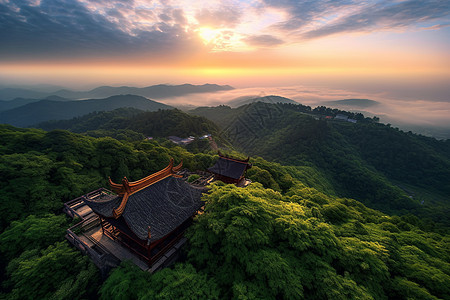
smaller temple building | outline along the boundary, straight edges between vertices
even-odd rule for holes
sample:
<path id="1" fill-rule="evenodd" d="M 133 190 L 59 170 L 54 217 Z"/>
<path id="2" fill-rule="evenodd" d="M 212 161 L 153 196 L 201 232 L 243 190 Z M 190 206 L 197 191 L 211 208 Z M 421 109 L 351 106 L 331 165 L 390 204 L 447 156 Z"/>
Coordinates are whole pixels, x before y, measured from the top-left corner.
<path id="1" fill-rule="evenodd" d="M 231 184 L 241 185 L 245 178 L 246 171 L 253 166 L 249 163 L 249 157 L 245 160 L 241 160 L 227 156 L 219 152 L 219 158 L 214 165 L 207 170 L 215 175 L 215 179 Z"/>

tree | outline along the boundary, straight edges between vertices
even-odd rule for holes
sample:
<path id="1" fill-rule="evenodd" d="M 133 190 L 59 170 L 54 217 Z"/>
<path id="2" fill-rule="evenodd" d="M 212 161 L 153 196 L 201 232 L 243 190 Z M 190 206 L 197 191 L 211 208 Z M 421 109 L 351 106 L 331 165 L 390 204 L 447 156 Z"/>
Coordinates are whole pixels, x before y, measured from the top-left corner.
<path id="1" fill-rule="evenodd" d="M 63 215 L 56 216 L 52 214 L 48 214 L 41 217 L 30 215 L 22 221 L 13 221 L 9 227 L 4 232 L 0 234 L 0 251 L 8 261 L 9 260 L 17 256 L 25 250 L 41 249 L 47 246 L 63 239 L 65 233 L 65 229 L 68 225 L 67 218 Z"/>
<path id="2" fill-rule="evenodd" d="M 12 260 L 8 265 L 7 272 L 10 278 L 7 284 L 11 288 L 11 292 L 7 295 L 9 299 L 48 299 L 52 298 L 67 299 L 80 299 L 95 293 L 99 280 L 98 271 L 95 266 L 91 263 L 87 257 L 83 256 L 77 251 L 68 247 L 67 242 L 61 242 L 53 245 L 42 251 L 36 249 L 24 251 L 21 256 Z"/>

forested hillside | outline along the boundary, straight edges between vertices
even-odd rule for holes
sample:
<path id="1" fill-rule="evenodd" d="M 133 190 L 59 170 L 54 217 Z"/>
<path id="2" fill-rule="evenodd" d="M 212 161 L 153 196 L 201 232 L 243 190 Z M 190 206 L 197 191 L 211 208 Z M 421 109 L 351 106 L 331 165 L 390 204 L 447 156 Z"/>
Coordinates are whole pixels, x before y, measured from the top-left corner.
<path id="1" fill-rule="evenodd" d="M 450 225 L 449 215 L 450 175 L 450 140 L 443 141 L 403 132 L 388 125 L 380 124 L 373 119 L 366 118 L 362 115 L 321 107 L 313 109 L 302 105 L 256 103 L 235 109 L 224 106 L 195 109 L 192 113 L 210 118 L 221 126 L 223 135 L 239 150 L 251 155 L 260 155 L 266 159 L 290 165 L 312 168 L 328 181 L 328 186 L 333 186 L 333 190 L 323 190 L 328 193 L 355 198 L 369 206 L 390 213 L 400 213 L 413 212 Z M 358 120 L 357 124 L 326 119 L 340 113 Z"/>
<path id="2" fill-rule="evenodd" d="M 0 299 L 83 299 L 87 297 L 95 299 L 100 282 L 98 272 L 93 264 L 70 246 L 64 239 L 65 229 L 70 227 L 70 220 L 61 212 L 64 202 L 103 186 L 107 187 L 108 175 L 117 180 L 126 176 L 132 179 L 139 179 L 166 166 L 171 156 L 179 162 L 182 158 L 185 166 L 194 170 L 206 168 L 213 163 L 214 156 L 202 154 L 191 154 L 167 141 L 167 146 L 172 148 L 163 147 L 154 141 L 142 141 L 134 144 L 121 142 L 108 137 L 96 139 L 59 130 L 48 132 L 35 129 L 20 129 L 5 125 L 0 125 L 0 178 L 3 183 L 0 188 L 0 242 L 2 278 Z"/>
<path id="3" fill-rule="evenodd" d="M 256 97 L 248 96 L 240 97 L 231 101 L 227 102 L 227 106 L 228 105 L 234 108 L 253 103 L 257 102 L 270 103 L 272 104 L 283 103 L 297 104 L 298 103 L 288 98 L 283 97 L 279 96 L 271 95 L 270 96 Z"/>
<path id="4" fill-rule="evenodd" d="M 205 213 L 197 217 L 188 234 L 187 259 L 173 267 L 152 275 L 126 263 L 114 270 L 106 281 L 102 282 L 93 264 L 70 246 L 64 239 L 64 232 L 70 221 L 61 212 L 63 202 L 106 184 L 107 176 L 117 180 L 123 176 L 136 180 L 165 166 L 171 156 L 192 170 L 208 168 L 218 156 L 213 153 L 191 153 L 169 142 L 163 144 L 153 141 L 120 142 L 109 137 L 93 138 L 61 130 L 47 132 L 35 129 L 21 129 L 2 125 L 0 132 L 0 174 L 2 182 L 9 183 L 0 187 L 2 199 L 0 210 L 1 217 L 0 238 L 2 281 L 0 298 L 13 299 L 83 299 L 100 297 L 104 299 L 214 299 L 240 298 L 247 299 L 449 299 L 450 293 L 449 234 L 429 221 L 410 215 L 400 217 L 388 215 L 368 208 L 356 200 L 328 195 L 314 188 L 325 190 L 333 188 L 320 180 L 320 174 L 313 176 L 311 169 L 299 167 L 287 167 L 259 158 L 252 158 L 253 167 L 247 175 L 255 182 L 246 188 L 239 188 L 217 182 L 203 198 L 206 202 Z"/>
<path id="5" fill-rule="evenodd" d="M 96 99 L 69 101 L 56 101 L 47 99 L 26 104 L 22 106 L 0 112 L 0 123 L 10 124 L 15 126 L 24 127 L 35 125 L 41 122 L 56 120 L 68 119 L 79 116 L 98 111 L 110 111 L 118 108 L 129 107 L 149 111 L 156 111 L 160 109 L 171 109 L 172 107 L 140 96 L 130 95 L 117 95 L 102 99 Z"/>
<path id="6" fill-rule="evenodd" d="M 217 133 L 219 130 L 215 124 L 206 118 L 189 115 L 177 109 L 163 110 L 152 112 L 145 112 L 141 110 L 130 108 L 122 108 L 111 111 L 105 112 L 95 112 L 79 117 L 68 120 L 51 121 L 38 124 L 37 127 L 47 130 L 60 129 L 68 130 L 78 133 L 99 134 L 102 132 L 110 133 L 116 131 L 126 130 L 140 133 L 148 137 L 166 137 L 172 135 L 184 137 L 191 135 L 198 136 L 210 133 Z"/>

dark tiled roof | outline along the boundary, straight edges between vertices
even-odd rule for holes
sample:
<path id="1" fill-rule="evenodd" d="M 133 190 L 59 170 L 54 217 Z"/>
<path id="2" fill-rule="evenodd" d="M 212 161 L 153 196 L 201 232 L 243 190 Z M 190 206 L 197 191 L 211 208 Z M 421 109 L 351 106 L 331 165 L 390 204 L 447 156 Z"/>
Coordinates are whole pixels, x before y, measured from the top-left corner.
<path id="1" fill-rule="evenodd" d="M 148 235 L 148 226 L 151 226 L 151 241 L 157 240 L 163 237 L 172 231 L 195 213 L 203 204 L 201 200 L 201 194 L 207 190 L 194 187 L 190 185 L 181 179 L 170 176 L 147 187 L 135 193 L 130 196 L 122 215 L 123 219 L 134 234 L 142 240 L 146 240 Z M 108 218 L 113 218 L 112 211 L 119 206 L 122 198 L 118 196 L 105 195 L 91 200 L 86 197 L 85 201 L 91 208 L 96 213 Z"/>
<path id="2" fill-rule="evenodd" d="M 86 194 L 88 195 L 83 196 L 85 203 L 96 213 L 102 216 L 107 217 L 113 217 L 113 209 L 119 206 L 121 202 L 122 197 L 120 197 L 115 194 L 110 194 L 102 191 L 99 195 L 92 193 Z"/>
<path id="3" fill-rule="evenodd" d="M 211 167 L 207 170 L 213 173 L 218 174 L 235 179 L 239 179 L 244 173 L 247 168 L 248 168 L 249 164 L 245 162 L 241 162 L 221 157 L 220 156 L 214 166 Z"/>

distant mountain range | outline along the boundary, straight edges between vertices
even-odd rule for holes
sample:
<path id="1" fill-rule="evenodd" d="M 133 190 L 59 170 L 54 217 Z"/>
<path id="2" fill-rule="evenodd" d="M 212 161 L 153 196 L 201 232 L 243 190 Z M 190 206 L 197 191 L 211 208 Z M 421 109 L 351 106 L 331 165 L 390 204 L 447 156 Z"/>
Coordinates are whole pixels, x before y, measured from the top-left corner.
<path id="1" fill-rule="evenodd" d="M 61 120 L 68 119 L 84 115 L 96 111 L 110 111 L 118 108 L 129 107 L 147 111 L 155 111 L 161 109 L 172 109 L 173 107 L 151 100 L 141 96 L 131 95 L 118 95 L 102 99 L 79 100 L 71 101 L 56 101 L 47 99 L 29 103 L 18 107 L 0 112 L 0 123 L 5 123 L 20 127 L 27 127 L 42 122 L 52 120 Z"/>
<path id="2" fill-rule="evenodd" d="M 342 106 L 351 107 L 364 108 L 371 107 L 377 105 L 381 104 L 380 103 L 376 101 L 367 99 L 346 99 L 342 100 L 328 101 L 321 104 L 323 104 L 329 106 Z"/>
<path id="3" fill-rule="evenodd" d="M 171 97 L 181 96 L 194 93 L 205 93 L 230 90 L 235 89 L 228 85 L 207 84 L 201 85 L 193 85 L 189 84 L 177 85 L 171 85 L 161 84 L 142 88 L 125 86 L 119 87 L 104 86 L 98 87 L 88 91 L 76 91 L 64 89 L 51 92 L 46 92 L 35 90 L 16 88 L 6 88 L 0 89 L 0 99 L 5 100 L 10 100 L 18 98 L 37 99 L 43 99 L 50 96 L 57 96 L 74 100 L 78 99 L 99 98 L 106 98 L 114 95 L 131 94 L 156 99 L 161 99 Z"/>
<path id="4" fill-rule="evenodd" d="M 72 99 L 68 99 L 57 96 L 49 96 L 45 98 L 36 99 L 22 98 L 16 98 L 13 100 L 1 101 L 0 99 L 0 112 L 3 111 L 8 110 L 22 106 L 30 103 L 37 102 L 44 100 L 61 101 L 73 101 Z"/>
<path id="5" fill-rule="evenodd" d="M 285 103 L 298 104 L 298 103 L 291 99 L 279 96 L 271 95 L 267 96 L 260 97 L 250 96 L 245 96 L 237 98 L 228 102 L 227 105 L 231 106 L 232 108 L 236 108 L 240 106 L 252 103 L 259 102 L 275 104 L 278 103 Z"/>

